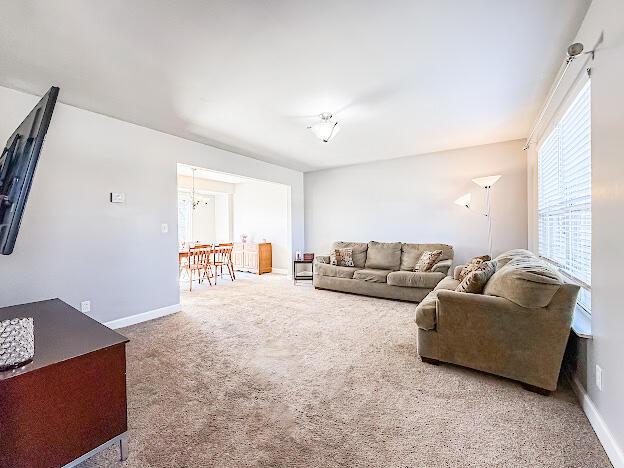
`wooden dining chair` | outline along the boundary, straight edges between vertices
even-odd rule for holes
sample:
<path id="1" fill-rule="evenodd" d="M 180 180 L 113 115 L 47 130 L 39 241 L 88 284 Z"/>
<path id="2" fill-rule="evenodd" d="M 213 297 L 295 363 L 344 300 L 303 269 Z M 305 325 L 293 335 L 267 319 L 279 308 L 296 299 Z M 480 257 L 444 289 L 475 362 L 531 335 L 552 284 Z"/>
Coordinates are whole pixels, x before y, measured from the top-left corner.
<path id="1" fill-rule="evenodd" d="M 223 277 L 223 266 L 227 268 L 228 275 L 233 282 L 235 278 L 234 268 L 232 260 L 233 243 L 226 243 L 220 244 L 213 249 L 213 256 L 212 263 L 214 264 L 215 274 L 215 285 L 217 280 L 217 276 Z"/>
<path id="2" fill-rule="evenodd" d="M 187 270 L 189 277 L 189 291 L 192 291 L 192 285 L 194 280 L 195 272 L 197 272 L 197 280 L 201 283 L 202 279 L 206 278 L 211 286 L 212 269 L 210 266 L 211 262 L 210 258 L 212 253 L 211 247 L 206 245 L 199 245 L 201 246 L 190 247 L 188 252 L 187 263 L 180 263 L 180 270 Z"/>

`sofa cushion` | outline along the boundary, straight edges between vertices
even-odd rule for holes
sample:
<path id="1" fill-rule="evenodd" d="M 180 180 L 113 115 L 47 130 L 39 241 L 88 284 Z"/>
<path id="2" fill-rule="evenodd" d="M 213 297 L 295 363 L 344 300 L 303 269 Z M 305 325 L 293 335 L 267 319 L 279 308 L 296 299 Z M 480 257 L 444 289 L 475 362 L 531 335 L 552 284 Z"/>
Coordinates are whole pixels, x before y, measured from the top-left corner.
<path id="1" fill-rule="evenodd" d="M 416 318 L 415 320 L 418 327 L 424 330 L 434 330 L 436 323 L 437 295 L 437 290 L 432 291 L 420 302 L 416 308 Z"/>
<path id="2" fill-rule="evenodd" d="M 391 270 L 371 269 L 366 269 L 360 269 L 354 272 L 353 279 L 370 282 L 379 283 L 387 283 L 387 277 Z"/>
<path id="3" fill-rule="evenodd" d="M 401 258 L 401 242 L 391 243 L 385 243 L 372 241 L 368 243 L 368 247 L 365 268 L 370 269 L 399 270 Z"/>
<path id="4" fill-rule="evenodd" d="M 407 271 L 413 271 L 416 264 L 424 251 L 442 250 L 442 254 L 438 260 L 438 262 L 445 260 L 453 260 L 453 247 L 446 244 L 422 244 L 402 243 L 401 255 L 400 270 Z"/>
<path id="5" fill-rule="evenodd" d="M 524 254 L 510 259 L 501 267 L 497 266 L 497 270 L 487 283 L 484 290 L 484 294 L 505 298 L 523 307 L 530 308 L 540 308 L 548 305 L 557 291 L 566 282 L 556 269 L 534 255 L 529 257 Z"/>
<path id="6" fill-rule="evenodd" d="M 476 268 L 465 276 L 455 290 L 459 292 L 478 294 L 482 293 L 485 286 L 496 270 L 496 262 L 490 261 L 480 262 Z"/>
<path id="7" fill-rule="evenodd" d="M 314 273 L 320 275 L 320 276 L 335 277 L 352 279 L 355 271 L 359 269 L 356 267 L 349 267 L 339 266 L 323 263 L 318 263 L 315 265 L 315 269 Z"/>
<path id="8" fill-rule="evenodd" d="M 335 249 L 352 248 L 352 257 L 354 266 L 360 268 L 364 268 L 366 263 L 368 245 L 367 243 L 353 242 L 348 242 L 338 241 L 333 243 L 332 250 Z"/>
<path id="9" fill-rule="evenodd" d="M 438 283 L 434 290 L 438 290 L 443 289 L 448 290 L 452 290 L 454 291 L 457 287 L 459 285 L 460 281 L 456 280 L 452 277 L 451 276 L 447 276 Z"/>
<path id="10" fill-rule="evenodd" d="M 432 289 L 446 276 L 442 273 L 428 272 L 418 272 L 394 271 L 387 275 L 387 283 L 391 285 L 404 287 L 427 288 Z"/>

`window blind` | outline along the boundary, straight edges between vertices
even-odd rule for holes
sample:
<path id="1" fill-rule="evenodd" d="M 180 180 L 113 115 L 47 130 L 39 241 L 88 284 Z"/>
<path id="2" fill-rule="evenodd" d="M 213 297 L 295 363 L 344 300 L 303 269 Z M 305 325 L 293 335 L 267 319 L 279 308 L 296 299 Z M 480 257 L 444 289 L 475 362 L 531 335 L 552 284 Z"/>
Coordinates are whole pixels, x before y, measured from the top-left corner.
<path id="1" fill-rule="evenodd" d="M 538 249 L 540 255 L 557 265 L 561 271 L 581 283 L 583 288 L 579 296 L 579 304 L 589 312 L 591 311 L 590 291 L 591 287 L 591 103 L 590 82 L 588 81 L 547 136 L 543 140 L 538 149 Z"/>

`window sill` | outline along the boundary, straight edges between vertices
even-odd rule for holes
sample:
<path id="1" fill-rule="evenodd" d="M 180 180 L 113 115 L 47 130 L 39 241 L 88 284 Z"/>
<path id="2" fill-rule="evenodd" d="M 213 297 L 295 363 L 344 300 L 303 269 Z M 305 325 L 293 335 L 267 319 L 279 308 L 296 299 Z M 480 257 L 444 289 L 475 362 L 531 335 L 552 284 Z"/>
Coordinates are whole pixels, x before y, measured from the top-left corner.
<path id="1" fill-rule="evenodd" d="M 591 324 L 591 316 L 580 307 L 577 305 L 574 312 L 572 323 L 572 329 L 575 334 L 580 338 L 587 339 L 593 339 Z"/>

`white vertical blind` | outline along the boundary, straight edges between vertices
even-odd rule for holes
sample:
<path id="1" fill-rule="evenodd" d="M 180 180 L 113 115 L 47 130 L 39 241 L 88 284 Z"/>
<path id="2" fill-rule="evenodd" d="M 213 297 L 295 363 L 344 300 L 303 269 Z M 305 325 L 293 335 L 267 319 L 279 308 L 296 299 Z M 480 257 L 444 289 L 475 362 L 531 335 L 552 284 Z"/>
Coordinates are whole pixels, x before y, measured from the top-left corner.
<path id="1" fill-rule="evenodd" d="M 579 296 L 579 304 L 590 313 L 591 309 L 590 289 L 591 285 L 591 101 L 590 82 L 588 81 L 547 136 L 543 140 L 538 149 L 538 249 L 540 255 L 554 263 L 566 274 L 579 281 L 584 286 Z"/>

